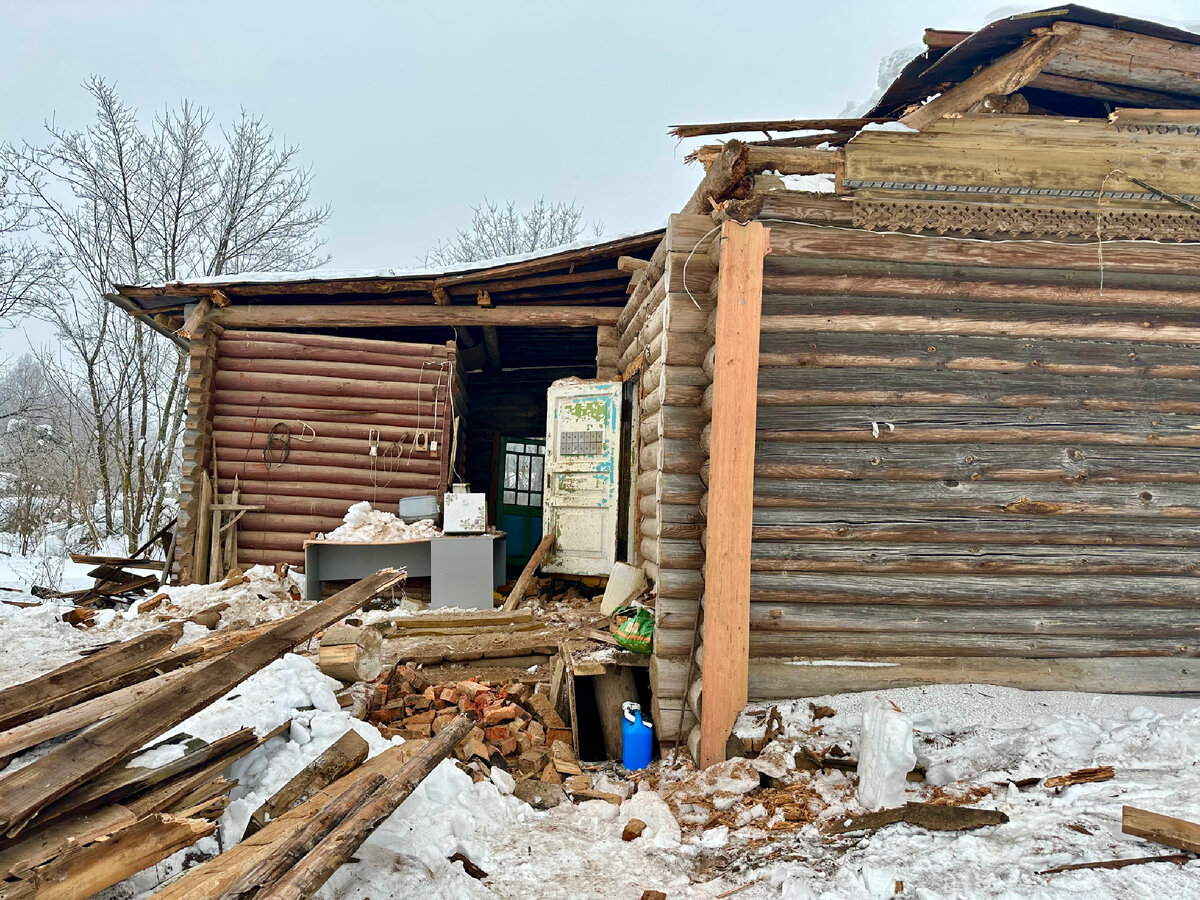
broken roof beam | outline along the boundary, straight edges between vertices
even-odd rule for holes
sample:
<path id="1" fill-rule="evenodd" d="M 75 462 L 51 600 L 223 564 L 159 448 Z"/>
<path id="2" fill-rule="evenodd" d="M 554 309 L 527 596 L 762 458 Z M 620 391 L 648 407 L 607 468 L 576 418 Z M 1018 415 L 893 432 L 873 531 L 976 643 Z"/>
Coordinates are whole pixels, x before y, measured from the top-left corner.
<path id="1" fill-rule="evenodd" d="M 362 328 L 408 326 L 552 326 L 582 328 L 616 324 L 620 307 L 528 305 L 509 305 L 490 308 L 475 306 L 323 304 L 252 304 L 214 311 L 212 319 L 227 327 L 264 329 L 318 327 Z"/>
<path id="2" fill-rule="evenodd" d="M 681 139 L 693 137 L 748 132 L 830 131 L 856 130 L 866 125 L 893 121 L 893 118 L 832 118 L 825 119 L 771 120 L 715 123 L 671 126 L 669 134 Z"/>
<path id="3" fill-rule="evenodd" d="M 767 171 L 777 172 L 782 175 L 836 174 L 840 151 L 787 147 L 771 147 L 749 144 L 746 148 L 745 166 L 747 173 L 756 174 Z M 708 170 L 719 156 L 724 145 L 706 145 L 695 150 L 695 157 Z"/>
<path id="4" fill-rule="evenodd" d="M 1081 79 L 1200 97 L 1200 46 L 1113 29 L 1062 22 L 1057 22 L 1048 30 L 1051 34 L 1071 37 L 1070 51 L 1056 56 L 1043 67 L 1047 73 Z"/>
<path id="5" fill-rule="evenodd" d="M 1079 26 L 1068 23 L 1057 23 L 1053 28 L 1040 34 L 1028 43 L 1002 56 L 996 61 L 900 119 L 902 123 L 920 131 L 940 118 L 961 116 L 971 107 L 991 94 L 1007 95 L 1019 90 L 1035 78 L 1047 65 L 1078 33 Z"/>
<path id="6" fill-rule="evenodd" d="M 1108 103 L 1133 104 L 1142 107 L 1195 109 L 1200 107 L 1200 98 L 1186 96 L 1134 87 L 1053 74 L 1043 71 L 1028 84 L 1027 88 L 1054 92 Z"/>

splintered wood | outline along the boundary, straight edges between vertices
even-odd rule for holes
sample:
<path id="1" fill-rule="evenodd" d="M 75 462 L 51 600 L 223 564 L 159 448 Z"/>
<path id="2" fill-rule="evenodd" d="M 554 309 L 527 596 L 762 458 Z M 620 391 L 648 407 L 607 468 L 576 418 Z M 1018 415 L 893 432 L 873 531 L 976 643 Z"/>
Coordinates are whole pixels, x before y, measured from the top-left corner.
<path id="1" fill-rule="evenodd" d="M 153 767 L 131 766 L 127 762 L 145 743 L 162 734 L 319 630 L 334 623 L 404 577 L 387 569 L 294 616 L 242 630 L 218 633 L 172 650 L 183 631 L 179 622 L 101 650 L 26 683 L 0 692 L 0 759 L 77 730 L 85 732 L 53 748 L 28 765 L 0 777 L 0 899 L 72 900 L 91 896 L 213 833 L 236 782 L 223 776 L 233 763 L 291 727 L 289 722 L 258 736 L 248 727 L 210 742 L 178 734 L 167 742 L 180 747 L 173 761 Z M 269 816 L 280 815 L 364 761 L 367 743 L 351 731 L 255 814 L 259 825 Z"/>

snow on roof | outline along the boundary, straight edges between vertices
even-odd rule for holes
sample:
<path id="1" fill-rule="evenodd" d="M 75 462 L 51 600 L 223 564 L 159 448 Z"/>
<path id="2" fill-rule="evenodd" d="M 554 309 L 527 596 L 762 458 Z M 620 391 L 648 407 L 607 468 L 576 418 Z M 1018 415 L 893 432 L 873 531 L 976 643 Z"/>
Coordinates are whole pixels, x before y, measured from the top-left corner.
<path id="1" fill-rule="evenodd" d="M 662 227 L 654 229 L 617 233 L 526 253 L 480 260 L 436 268 L 405 267 L 370 269 L 319 268 L 294 272 L 248 272 L 191 278 L 162 283 L 145 283 L 118 286 L 119 290 L 128 287 L 150 289 L 173 287 L 310 282 L 407 278 L 417 279 L 462 274 L 579 251 L 651 236 L 661 231 Z"/>

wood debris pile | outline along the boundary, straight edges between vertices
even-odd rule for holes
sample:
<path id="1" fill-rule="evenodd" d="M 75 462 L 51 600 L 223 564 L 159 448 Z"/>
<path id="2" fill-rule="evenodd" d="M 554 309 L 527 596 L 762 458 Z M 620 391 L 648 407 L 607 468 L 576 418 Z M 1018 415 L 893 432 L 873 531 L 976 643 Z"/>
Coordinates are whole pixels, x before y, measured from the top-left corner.
<path id="1" fill-rule="evenodd" d="M 525 799 L 538 792 L 531 786 L 522 787 L 519 783 L 530 780 L 546 785 L 559 785 L 577 799 L 610 799 L 592 790 L 592 778 L 582 770 L 574 752 L 572 731 L 545 694 L 535 693 L 529 685 L 520 681 L 498 683 L 468 679 L 455 682 L 431 683 L 421 671 L 400 662 L 380 677 L 372 689 L 365 717 L 387 737 L 399 736 L 410 742 L 424 742 L 441 733 L 462 713 L 475 714 L 475 724 L 454 751 L 461 767 L 477 782 L 491 777 L 493 767 L 505 770 L 518 782 L 517 795 Z"/>
<path id="2" fill-rule="evenodd" d="M 181 733 L 157 744 L 153 742 L 310 637 L 357 610 L 368 599 L 400 582 L 404 574 L 386 569 L 293 616 L 244 629 L 219 632 L 189 644 L 174 647 L 184 630 L 178 621 L 121 643 L 107 646 L 33 680 L 0 691 L 0 766 L 30 750 L 46 750 L 27 764 L 0 775 L 0 900 L 44 897 L 84 899 L 213 834 L 235 783 L 226 776 L 231 764 L 287 729 L 290 722 L 262 735 L 247 727 L 208 742 Z M 287 861 L 283 869 L 257 872 L 257 886 L 287 877 L 318 884 L 372 830 L 468 732 L 473 716 L 463 715 L 442 730 L 446 737 L 372 760 L 369 777 L 350 777 L 357 792 L 348 801 L 340 794 L 320 793 L 343 769 L 328 765 L 303 780 L 303 786 L 273 808 L 280 818 L 267 823 L 258 846 Z M 270 829 L 307 805 L 306 822 L 320 820 L 299 840 L 282 845 L 271 841 Z M 164 744 L 178 745 L 162 755 L 171 762 L 131 766 L 131 759 Z M 336 849 L 321 842 L 330 833 L 339 835 Z M 234 866 L 235 878 L 254 874 Z"/>

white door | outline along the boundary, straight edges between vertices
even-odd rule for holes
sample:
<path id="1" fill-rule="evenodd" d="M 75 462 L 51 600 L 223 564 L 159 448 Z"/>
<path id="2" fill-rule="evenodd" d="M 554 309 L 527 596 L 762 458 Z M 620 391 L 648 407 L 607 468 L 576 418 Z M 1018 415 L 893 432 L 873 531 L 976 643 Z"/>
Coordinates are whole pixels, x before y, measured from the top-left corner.
<path id="1" fill-rule="evenodd" d="M 591 382 L 567 380 L 553 384 L 548 390 L 544 508 L 544 534 L 556 534 L 556 546 L 542 566 L 543 571 L 579 575 L 609 575 L 616 558 L 619 486 L 620 405 L 621 387 L 618 382 Z"/>

